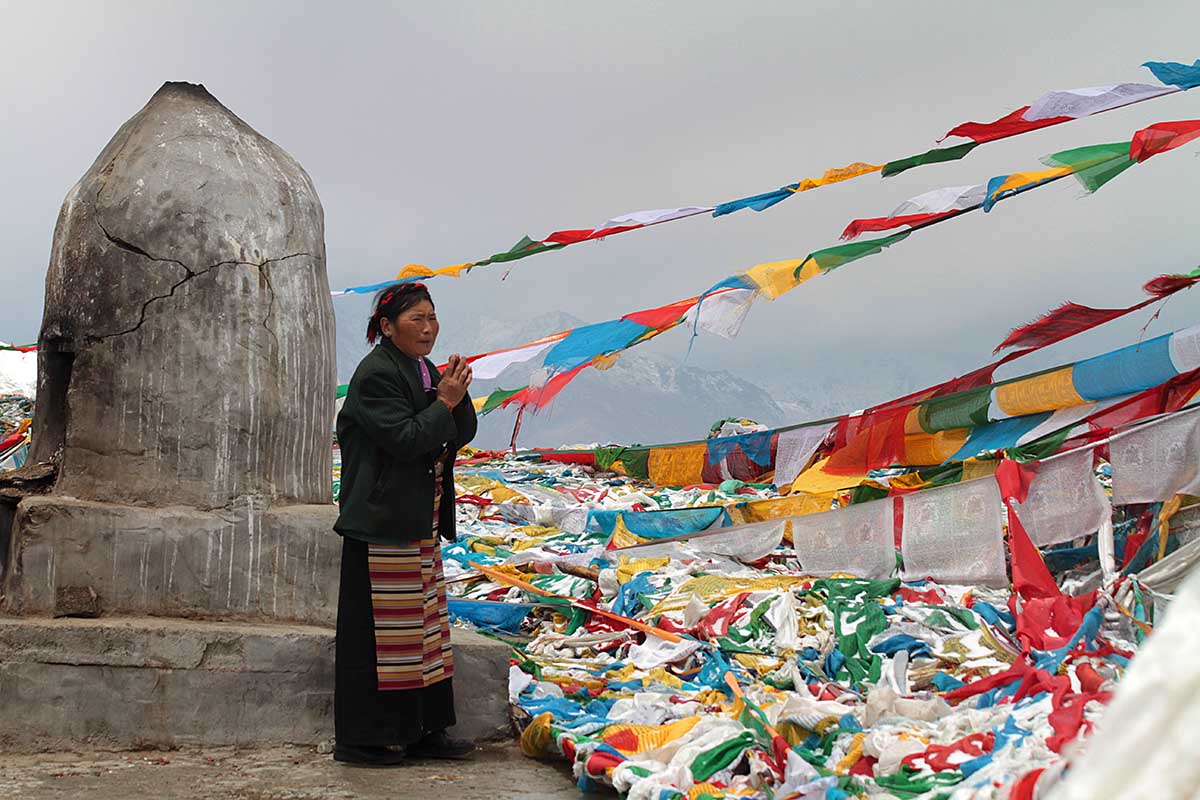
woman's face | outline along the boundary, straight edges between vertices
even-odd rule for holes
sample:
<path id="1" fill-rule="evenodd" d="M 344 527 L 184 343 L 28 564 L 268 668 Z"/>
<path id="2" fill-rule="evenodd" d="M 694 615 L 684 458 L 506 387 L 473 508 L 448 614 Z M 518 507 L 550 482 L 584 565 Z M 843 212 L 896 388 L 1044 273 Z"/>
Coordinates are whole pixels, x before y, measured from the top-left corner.
<path id="1" fill-rule="evenodd" d="M 413 358 L 428 356 L 432 352 L 439 330 L 439 325 L 433 305 L 427 300 L 422 300 L 399 315 L 393 322 L 385 318 L 381 323 L 383 333 L 400 351 Z"/>

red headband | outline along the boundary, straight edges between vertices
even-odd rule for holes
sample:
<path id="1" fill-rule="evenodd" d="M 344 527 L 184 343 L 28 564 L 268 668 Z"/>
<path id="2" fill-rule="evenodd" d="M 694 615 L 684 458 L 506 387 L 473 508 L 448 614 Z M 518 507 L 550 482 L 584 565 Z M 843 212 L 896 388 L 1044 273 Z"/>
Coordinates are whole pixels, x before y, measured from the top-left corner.
<path id="1" fill-rule="evenodd" d="M 407 293 L 417 290 L 426 290 L 425 284 L 419 282 L 403 284 L 393 289 L 389 289 L 381 296 L 380 301 L 381 306 L 391 302 L 397 293 Z"/>

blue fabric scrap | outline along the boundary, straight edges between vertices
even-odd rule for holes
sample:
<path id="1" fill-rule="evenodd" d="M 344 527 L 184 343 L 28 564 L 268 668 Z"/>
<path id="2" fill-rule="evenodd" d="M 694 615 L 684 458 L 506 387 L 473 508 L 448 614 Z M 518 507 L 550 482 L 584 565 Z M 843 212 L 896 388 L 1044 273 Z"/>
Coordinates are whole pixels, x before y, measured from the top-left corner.
<path id="1" fill-rule="evenodd" d="M 627 319 L 617 319 L 579 327 L 574 329 L 548 352 L 543 361 L 543 366 L 549 369 L 560 371 L 570 370 L 589 362 L 595 357 L 623 349 L 650 329 L 646 326 Z"/>
<path id="2" fill-rule="evenodd" d="M 729 214 L 747 208 L 761 212 L 794 195 L 799 184 L 793 184 L 788 187 L 783 187 L 776 190 L 720 204 L 713 211 L 712 216 L 717 217 Z"/>
<path id="3" fill-rule="evenodd" d="M 522 622 L 532 609 L 533 605 L 457 599 L 449 599 L 447 604 L 450 617 L 456 620 L 465 620 L 480 628 L 490 630 L 500 630 L 512 633 L 518 633 Z"/>
<path id="4" fill-rule="evenodd" d="M 939 671 L 932 677 L 931 682 L 939 692 L 948 692 L 960 687 L 966 685 L 963 681 L 947 673 Z"/>
<path id="5" fill-rule="evenodd" d="M 610 536 L 615 531 L 617 520 L 621 521 L 629 531 L 640 538 L 657 539 L 673 537 L 706 530 L 712 527 L 725 527 L 730 523 L 725 507 L 715 506 L 663 510 L 644 512 L 631 512 L 620 510 L 589 510 L 585 530 L 594 532 L 598 531 Z"/>
<path id="6" fill-rule="evenodd" d="M 907 651 L 912 656 L 922 656 L 931 657 L 932 653 L 929 644 L 907 634 L 896 634 L 875 644 L 868 649 L 872 652 L 883 655 L 893 655 L 901 651 Z"/>
<path id="7" fill-rule="evenodd" d="M 1148 68 L 1160 82 L 1178 87 L 1185 90 L 1200 86 L 1200 58 L 1192 65 L 1175 62 L 1146 62 L 1142 65 Z"/>
<path id="8" fill-rule="evenodd" d="M 1015 633 L 1016 627 L 1015 619 L 1010 611 L 998 608 L 984 601 L 976 600 L 970 609 L 990 624 L 998 627 L 1002 625 L 1006 627 L 1010 633 Z"/>
<path id="9" fill-rule="evenodd" d="M 1074 388 L 1084 400 L 1097 400 L 1140 391 L 1156 386 L 1178 375 L 1170 356 L 1171 333 L 1152 339 L 1076 363 L 1072 373 Z"/>
<path id="10" fill-rule="evenodd" d="M 980 426 L 972 430 L 967 441 L 959 450 L 943 463 L 961 461 L 987 451 L 1011 448 L 1016 446 L 1021 437 L 1051 417 L 1051 411 L 1004 419 Z"/>
<path id="11" fill-rule="evenodd" d="M 630 580 L 620 586 L 612 607 L 612 612 L 623 616 L 632 617 L 637 615 L 641 606 L 641 595 L 652 592 L 654 588 L 649 579 L 654 573 L 650 571 L 644 571 L 637 574 Z"/>
<path id="12" fill-rule="evenodd" d="M 732 436 L 712 438 L 707 440 L 707 456 L 709 464 L 717 464 L 724 460 L 735 448 L 740 449 L 753 462 L 761 466 L 771 466 L 771 446 L 772 430 L 756 432 Z"/>

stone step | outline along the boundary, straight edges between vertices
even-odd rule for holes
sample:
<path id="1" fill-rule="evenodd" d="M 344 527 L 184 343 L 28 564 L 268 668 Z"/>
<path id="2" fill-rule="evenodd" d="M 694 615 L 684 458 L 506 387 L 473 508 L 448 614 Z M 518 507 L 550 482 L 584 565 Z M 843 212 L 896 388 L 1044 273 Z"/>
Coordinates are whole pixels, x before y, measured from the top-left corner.
<path id="1" fill-rule="evenodd" d="M 171 747 L 185 745 L 316 744 L 333 738 L 334 633 L 330 628 L 302 625 L 222 622 L 144 617 L 88 619 L 0 618 L 0 746 L 8 750 L 58 749 L 79 743 L 118 747 Z M 509 736 L 507 693 L 508 647 L 472 632 L 454 630 L 456 711 L 459 723 L 451 733 L 477 741 Z"/>
<path id="2" fill-rule="evenodd" d="M 296 505 L 261 508 L 249 499 L 224 509 L 202 510 L 184 507 L 154 508 L 108 504 L 53 495 L 26 497 L 17 508 L 4 579 L 3 612 L 16 616 L 78 614 L 76 609 L 60 607 L 73 594 L 93 595 L 102 615 L 244 618 L 260 618 L 327 626 L 335 625 L 342 540 L 332 529 L 338 511 L 335 506 Z"/>

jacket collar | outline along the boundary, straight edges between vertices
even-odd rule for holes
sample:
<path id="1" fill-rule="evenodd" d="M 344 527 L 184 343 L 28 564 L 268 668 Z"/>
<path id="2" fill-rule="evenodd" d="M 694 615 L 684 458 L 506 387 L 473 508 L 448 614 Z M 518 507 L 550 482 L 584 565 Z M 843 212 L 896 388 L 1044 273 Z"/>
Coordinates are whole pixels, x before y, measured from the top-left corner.
<path id="1" fill-rule="evenodd" d="M 417 360 L 408 356 L 401 351 L 387 338 L 382 338 L 379 345 L 395 364 L 400 372 L 405 378 L 412 392 L 413 397 L 423 404 L 427 401 L 421 379 Z M 436 368 L 429 359 L 424 359 L 429 370 L 431 379 L 431 385 L 436 387 L 440 381 L 440 375 Z"/>
<path id="2" fill-rule="evenodd" d="M 426 400 L 416 361 L 402 352 L 387 338 L 382 338 L 380 346 L 397 368 L 408 384 L 413 397 L 422 406 Z"/>

